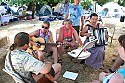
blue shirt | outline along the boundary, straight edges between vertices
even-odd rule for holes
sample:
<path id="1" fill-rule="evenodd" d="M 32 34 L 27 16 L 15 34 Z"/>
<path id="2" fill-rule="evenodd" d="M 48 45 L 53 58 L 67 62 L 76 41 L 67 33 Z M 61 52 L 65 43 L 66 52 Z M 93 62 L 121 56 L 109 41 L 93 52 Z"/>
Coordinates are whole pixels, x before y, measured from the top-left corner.
<path id="1" fill-rule="evenodd" d="M 124 76 L 124 83 L 125 81 L 125 69 L 121 68 L 123 69 L 120 69 L 116 72 L 109 75 L 104 78 L 103 83 L 109 83 L 110 80 L 115 73 L 119 73 L 122 74 L 123 78 Z"/>
<path id="2" fill-rule="evenodd" d="M 61 3 L 60 12 L 60 13 L 64 15 L 68 12 L 69 6 L 71 4 L 67 3 L 68 4 L 63 3 L 62 5 Z"/>
<path id="3" fill-rule="evenodd" d="M 68 20 L 69 18 L 72 22 L 72 25 L 75 26 L 80 26 L 81 15 L 82 17 L 84 14 L 84 12 L 82 6 L 78 5 L 77 6 L 73 4 L 72 3 L 69 7 L 69 11 L 68 12 L 69 16 Z"/>

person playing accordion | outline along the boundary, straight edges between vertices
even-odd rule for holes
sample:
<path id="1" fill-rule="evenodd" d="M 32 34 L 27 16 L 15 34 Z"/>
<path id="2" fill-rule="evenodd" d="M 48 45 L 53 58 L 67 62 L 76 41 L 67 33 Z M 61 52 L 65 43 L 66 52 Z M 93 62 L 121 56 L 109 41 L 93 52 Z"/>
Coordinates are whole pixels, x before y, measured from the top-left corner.
<path id="1" fill-rule="evenodd" d="M 105 45 L 107 44 L 108 34 L 106 29 L 104 28 L 103 28 L 102 24 L 99 24 L 98 21 L 98 15 L 95 13 L 94 13 L 90 15 L 90 20 L 89 24 L 85 25 L 85 26 L 80 33 L 80 36 L 84 37 L 85 36 L 87 37 L 84 43 L 84 44 L 86 43 L 94 40 L 97 39 L 97 42 L 96 42 L 94 47 L 86 50 L 89 51 L 91 53 L 90 57 L 89 57 L 85 60 L 82 60 L 83 63 L 85 61 L 85 63 L 95 69 L 98 69 L 102 67 L 103 66 L 103 62 L 105 53 Z"/>

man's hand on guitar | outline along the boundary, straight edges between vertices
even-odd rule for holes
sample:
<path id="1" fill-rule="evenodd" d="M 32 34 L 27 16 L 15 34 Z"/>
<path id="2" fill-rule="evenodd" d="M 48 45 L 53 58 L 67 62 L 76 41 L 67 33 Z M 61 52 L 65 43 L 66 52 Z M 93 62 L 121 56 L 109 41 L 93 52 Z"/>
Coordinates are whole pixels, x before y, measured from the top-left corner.
<path id="1" fill-rule="evenodd" d="M 64 46 L 69 46 L 69 42 L 65 41 L 63 42 Z"/>
<path id="2" fill-rule="evenodd" d="M 39 48 L 40 48 L 41 45 L 38 43 L 34 43 L 35 46 Z"/>
<path id="3" fill-rule="evenodd" d="M 66 46 L 71 46 L 72 47 L 76 45 L 72 42 L 66 42 L 68 41 L 62 43 Z"/>
<path id="4" fill-rule="evenodd" d="M 69 42 L 69 46 L 71 46 L 72 47 L 78 45 L 74 42 Z"/>
<path id="5" fill-rule="evenodd" d="M 62 45 L 64 45 L 60 42 L 56 42 L 58 48 L 59 47 Z"/>

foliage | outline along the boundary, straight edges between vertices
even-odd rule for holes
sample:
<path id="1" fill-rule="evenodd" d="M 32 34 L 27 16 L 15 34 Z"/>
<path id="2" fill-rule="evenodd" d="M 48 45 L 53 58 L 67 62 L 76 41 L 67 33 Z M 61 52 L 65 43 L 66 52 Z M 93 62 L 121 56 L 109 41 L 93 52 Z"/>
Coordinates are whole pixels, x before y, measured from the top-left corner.
<path id="1" fill-rule="evenodd" d="M 41 2 L 39 3 L 47 4 L 47 1 L 45 0 L 4 0 L 4 2 L 5 2 L 10 5 L 14 5 L 18 6 L 27 5 L 31 2 L 36 3 Z M 0 0 L 2 3 L 3 0 Z"/>
<path id="2" fill-rule="evenodd" d="M 56 5 L 56 4 L 61 2 L 64 0 L 0 0 L 0 2 L 4 1 L 6 3 L 10 5 L 19 5 L 17 6 L 27 5 L 30 3 L 28 2 L 40 3 L 44 4 L 48 4 L 52 7 Z M 89 7 L 93 2 L 93 1 L 97 1 L 98 4 L 102 6 L 103 5 L 108 2 L 109 2 L 113 1 L 111 2 L 117 1 L 115 0 L 81 0 L 81 4 L 83 7 L 83 8 L 87 10 Z M 125 0 L 117 0 L 118 1 L 118 4 L 122 6 L 125 6 Z M 70 3 L 73 3 L 75 1 L 73 0 L 69 0 Z"/>
<path id="3" fill-rule="evenodd" d="M 103 5 L 107 3 L 108 2 L 113 2 L 115 0 L 98 0 L 97 3 L 102 6 Z"/>
<path id="4" fill-rule="evenodd" d="M 125 0 L 118 0 L 118 4 L 122 6 L 125 6 Z"/>
<path id="5" fill-rule="evenodd" d="M 88 10 L 88 9 L 92 3 L 93 2 L 89 0 L 85 0 L 81 2 L 82 7 L 86 10 Z"/>

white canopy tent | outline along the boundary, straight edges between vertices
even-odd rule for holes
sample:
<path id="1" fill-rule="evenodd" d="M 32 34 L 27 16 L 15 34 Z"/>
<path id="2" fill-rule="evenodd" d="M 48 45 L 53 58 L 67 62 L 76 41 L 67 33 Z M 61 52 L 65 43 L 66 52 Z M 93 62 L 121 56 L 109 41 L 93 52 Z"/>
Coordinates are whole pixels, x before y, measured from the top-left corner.
<path id="1" fill-rule="evenodd" d="M 17 12 L 18 11 L 18 7 L 11 6 L 10 8 L 11 8 L 13 12 Z"/>
<path id="2" fill-rule="evenodd" d="M 98 13 L 102 11 L 102 6 L 101 6 L 96 3 L 97 4 L 93 4 L 91 7 L 91 8 L 94 12 L 96 7 L 96 13 Z"/>
<path id="3" fill-rule="evenodd" d="M 0 6 L 0 13 L 1 13 L 5 14 L 7 10 L 6 10 L 4 6 Z"/>
<path id="4" fill-rule="evenodd" d="M 117 3 L 113 2 L 109 2 L 105 4 L 104 4 L 102 8 L 103 8 L 102 11 L 103 11 L 107 14 L 104 14 L 109 17 L 119 17 L 123 15 L 124 14 L 122 9 L 121 6 L 120 7 Z"/>

